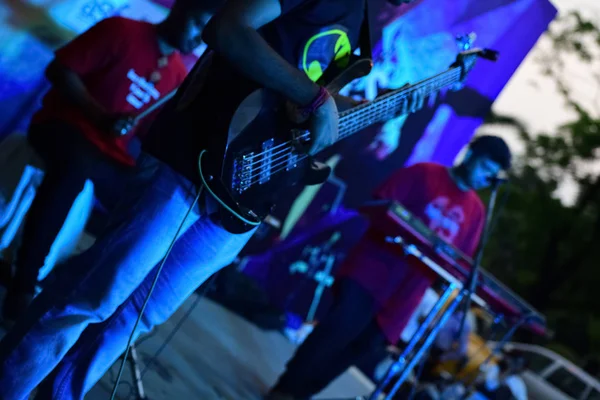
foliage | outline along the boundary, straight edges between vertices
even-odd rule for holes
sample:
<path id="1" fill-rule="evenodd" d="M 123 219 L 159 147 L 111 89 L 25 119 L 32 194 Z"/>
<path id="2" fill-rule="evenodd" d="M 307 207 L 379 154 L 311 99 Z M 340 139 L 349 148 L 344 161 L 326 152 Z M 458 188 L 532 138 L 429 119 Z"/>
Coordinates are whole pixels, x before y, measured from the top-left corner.
<path id="1" fill-rule="evenodd" d="M 597 156 L 600 152 L 600 119 L 586 110 L 571 95 L 572 91 L 563 78 L 565 60 L 574 57 L 584 63 L 592 63 L 598 60 L 600 45 L 600 31 L 594 24 L 575 13 L 566 16 L 553 25 L 545 39 L 550 41 L 551 57 L 540 57 L 542 71 L 554 80 L 567 105 L 574 111 L 575 118 L 555 132 L 532 135 L 528 133 L 525 125 L 514 118 L 491 114 L 485 123 L 513 125 L 525 146 L 524 154 L 518 158 L 511 177 L 510 194 L 500 214 L 484 258 L 485 266 L 547 316 L 551 327 L 556 333 L 554 340 L 570 349 L 562 352 L 576 351 L 580 356 L 600 352 L 600 300 L 600 266 L 597 260 L 600 260 L 600 178 L 593 172 Z M 556 198 L 556 189 L 566 181 L 574 182 L 579 190 L 576 201 L 571 205 L 566 205 Z"/>
<path id="2" fill-rule="evenodd" d="M 564 77 L 574 73 L 573 68 L 574 64 L 582 64 L 588 66 L 583 77 L 590 86 L 590 91 L 595 85 L 596 95 L 600 86 L 600 73 L 597 68 L 600 52 L 600 35 L 596 26 L 592 21 L 585 19 L 577 12 L 573 12 L 560 18 L 551 25 L 550 29 L 542 39 L 541 47 L 546 51 L 540 51 L 537 58 L 543 74 L 553 79 L 559 91 L 565 98 L 568 105 L 574 108 L 580 107 L 573 94 L 571 88 L 565 81 Z"/>

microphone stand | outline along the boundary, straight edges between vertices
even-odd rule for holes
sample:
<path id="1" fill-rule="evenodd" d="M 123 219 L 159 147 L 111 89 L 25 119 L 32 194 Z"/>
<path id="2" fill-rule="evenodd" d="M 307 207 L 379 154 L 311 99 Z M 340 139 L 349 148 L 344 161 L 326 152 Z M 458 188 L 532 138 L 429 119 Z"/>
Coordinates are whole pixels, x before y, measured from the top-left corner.
<path id="1" fill-rule="evenodd" d="M 479 270 L 485 246 L 486 246 L 491 232 L 492 222 L 494 218 L 494 210 L 497 198 L 499 185 L 505 180 L 494 177 L 492 178 L 491 193 L 487 208 L 485 225 L 483 231 L 473 262 L 471 271 L 468 277 L 465 285 L 463 289 L 464 296 L 464 302 L 462 305 L 462 312 L 461 322 L 454 338 L 456 342 L 460 337 L 464 329 L 468 312 L 471 305 L 471 297 L 476 290 L 479 273 Z"/>

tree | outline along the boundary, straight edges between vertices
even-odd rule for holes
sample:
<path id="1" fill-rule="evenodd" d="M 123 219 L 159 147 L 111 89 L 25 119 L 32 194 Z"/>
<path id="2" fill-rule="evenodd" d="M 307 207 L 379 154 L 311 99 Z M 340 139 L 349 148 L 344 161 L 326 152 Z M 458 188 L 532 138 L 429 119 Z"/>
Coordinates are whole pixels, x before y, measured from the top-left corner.
<path id="1" fill-rule="evenodd" d="M 600 151 L 600 121 L 597 110 L 586 110 L 565 78 L 565 72 L 574 59 L 592 66 L 600 59 L 600 30 L 591 22 L 574 13 L 556 21 L 545 36 L 546 48 L 539 57 L 543 73 L 555 83 L 566 104 L 573 112 L 573 120 L 551 133 L 529 134 L 525 125 L 513 117 L 491 114 L 485 123 L 492 124 L 508 124 L 514 127 L 525 146 L 524 154 L 518 157 L 511 177 L 510 194 L 499 217 L 484 257 L 484 265 L 547 316 L 551 326 L 556 332 L 556 340 L 583 355 L 591 351 L 600 351 L 600 315 L 596 315 L 600 305 L 600 266 L 597 261 L 600 257 L 600 180 L 594 171 Z M 565 205 L 555 196 L 558 186 L 565 181 L 573 181 L 579 190 L 573 205 Z M 600 88 L 600 75 L 590 74 L 591 82 Z"/>

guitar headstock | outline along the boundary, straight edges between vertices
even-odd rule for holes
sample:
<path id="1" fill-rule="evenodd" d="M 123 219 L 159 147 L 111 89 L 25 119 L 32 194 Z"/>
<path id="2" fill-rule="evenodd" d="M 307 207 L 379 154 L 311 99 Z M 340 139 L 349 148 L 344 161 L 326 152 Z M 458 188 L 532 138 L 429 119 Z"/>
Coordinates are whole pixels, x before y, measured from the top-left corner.
<path id="1" fill-rule="evenodd" d="M 451 67 L 460 68 L 460 77 L 459 84 L 461 88 L 468 74 L 473 68 L 476 63 L 477 59 L 481 58 L 486 59 L 491 61 L 495 61 L 498 59 L 499 53 L 496 51 L 488 49 L 472 48 L 459 53 L 455 61 Z"/>
<path id="2" fill-rule="evenodd" d="M 472 47 L 478 35 L 474 32 L 468 33 L 470 34 L 457 35 L 455 39 L 460 52 L 455 61 L 451 66 L 452 67 L 460 68 L 460 80 L 451 88 L 454 90 L 460 90 L 464 86 L 464 82 L 468 73 L 471 71 L 479 57 L 493 61 L 496 61 L 499 53 L 493 50 L 474 48 Z"/>
<path id="3" fill-rule="evenodd" d="M 466 51 L 472 48 L 473 44 L 477 38 L 477 34 L 474 32 L 470 32 L 472 33 L 461 35 L 457 35 L 455 39 L 456 39 L 456 43 L 458 47 L 459 51 Z"/>

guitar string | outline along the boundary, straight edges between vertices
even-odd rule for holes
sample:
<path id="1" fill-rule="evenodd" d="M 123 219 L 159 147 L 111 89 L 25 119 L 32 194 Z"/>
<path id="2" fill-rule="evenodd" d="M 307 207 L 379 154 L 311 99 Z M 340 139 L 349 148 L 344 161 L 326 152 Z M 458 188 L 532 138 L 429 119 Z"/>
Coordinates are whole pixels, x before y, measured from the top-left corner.
<path id="1" fill-rule="evenodd" d="M 267 155 L 268 151 L 264 151 L 263 154 L 264 152 L 265 157 L 270 157 L 268 161 L 270 162 L 273 161 L 280 159 L 278 156 L 285 152 L 287 152 L 294 148 L 290 146 L 284 146 L 286 147 L 280 149 L 279 151 L 268 154 Z M 252 167 L 257 164 L 264 164 L 265 160 L 263 159 L 249 163 L 244 162 L 245 158 L 242 162 L 241 166 L 245 168 L 250 167 Z M 308 132 L 303 135 L 304 136 L 308 137 L 310 136 Z M 290 141 L 291 144 L 294 141 Z"/>
<path id="2" fill-rule="evenodd" d="M 401 90 L 387 93 L 370 103 L 362 104 L 340 114 L 340 126 L 344 124 L 349 118 L 351 116 L 357 119 L 365 115 L 365 110 L 377 113 L 382 110 L 377 110 L 377 106 L 373 107 L 374 104 L 378 105 L 386 101 L 392 101 L 396 102 L 407 97 L 418 89 L 433 82 L 431 81 L 426 81 L 424 82 L 420 82 L 414 85 L 409 89 L 405 91 Z M 441 90 L 443 87 L 456 82 L 457 75 L 460 77 L 461 69 L 455 66 L 455 69 L 438 75 L 438 77 L 445 75 L 443 80 L 438 78 L 441 82 L 436 90 L 432 90 L 432 93 Z M 259 153 L 254 154 L 245 158 L 245 160 L 251 160 L 255 158 L 262 157 L 268 152 L 272 151 L 293 143 L 293 139 L 270 148 Z M 340 139 L 344 138 L 340 134 Z M 400 97 L 399 93 L 403 93 Z M 260 160 L 256 162 L 263 162 Z M 389 112 L 389 110 L 384 111 Z"/>
<path id="3" fill-rule="evenodd" d="M 265 150 L 263 152 L 257 153 L 247 157 L 243 158 L 244 161 L 249 160 L 251 160 L 258 157 L 262 157 L 264 153 L 275 150 L 284 146 L 289 143 L 293 142 L 293 140 L 289 140 L 291 141 L 283 142 L 278 145 Z M 306 136 L 308 136 L 310 132 L 306 132 L 299 136 L 299 137 L 295 138 L 295 140 L 302 139 Z"/>
<path id="4" fill-rule="evenodd" d="M 250 188 L 258 183 L 262 180 L 268 180 L 274 175 L 288 168 L 289 164 L 289 160 L 284 161 L 276 164 L 264 165 L 259 168 L 255 169 L 250 177 L 245 178 L 244 180 L 250 180 L 250 182 L 245 184 L 246 190 Z M 293 162 L 296 163 L 302 161 L 308 157 L 306 154 L 302 154 L 296 153 L 299 157 Z M 342 139 L 357 131 L 357 129 L 353 129 L 352 131 L 341 134 L 338 140 Z M 288 148 L 287 156 L 293 153 L 293 148 Z M 261 175 L 266 173 L 267 170 L 271 170 L 266 177 Z M 286 156 L 277 158 L 280 159 L 284 158 Z"/>
<path id="5" fill-rule="evenodd" d="M 283 156 L 272 159 L 267 163 L 263 160 L 256 161 L 247 165 L 251 166 L 258 163 L 264 164 L 260 167 L 252 170 L 252 175 L 243 180 L 252 180 L 247 186 L 249 188 L 254 185 L 262 179 L 270 179 L 271 176 L 286 169 L 290 161 L 289 159 L 283 162 L 273 165 L 273 161 L 278 161 L 285 158 L 293 153 L 294 147 L 287 147 L 282 151 L 278 151 L 276 155 L 284 154 Z M 370 121 L 363 127 L 356 128 L 356 125 L 364 125 L 364 119 L 358 122 L 357 124 L 355 120 L 341 120 L 347 115 L 345 115 L 339 119 L 341 127 L 338 141 L 370 125 Z M 406 94 L 392 99 L 382 99 L 385 100 L 391 100 L 394 104 L 392 108 L 398 105 L 399 100 L 405 100 Z M 455 77 L 451 77 L 451 79 L 445 79 L 445 81 L 438 90 L 433 90 L 431 94 L 434 92 L 439 91 L 442 87 L 455 82 Z M 389 109 L 384 110 L 374 110 L 373 113 L 375 117 L 379 116 L 381 114 L 390 113 Z M 299 162 L 307 158 L 307 156 L 297 152 L 298 158 L 293 162 L 295 163 Z M 291 143 L 294 141 L 288 141 L 270 149 L 283 146 Z M 353 112 L 352 117 L 357 117 L 360 112 L 352 109 Z M 270 174 L 266 177 L 261 176 L 268 170 L 271 170 Z M 353 121 L 354 125 L 343 125 L 348 121 Z M 265 151 L 252 156 L 264 155 L 268 151 Z M 274 169 L 285 164 L 285 168 Z M 353 128 L 350 130 L 347 128 Z M 254 178 L 260 178 L 257 180 Z"/>
<path id="6" fill-rule="evenodd" d="M 377 107 L 373 107 L 373 103 L 377 102 L 377 106 L 385 101 L 389 101 L 397 103 L 401 100 L 404 100 L 410 94 L 419 88 L 417 83 L 410 91 L 404 92 L 402 96 L 398 95 L 401 92 L 393 92 L 380 97 L 372 103 L 369 103 L 352 108 L 352 109 L 340 114 L 340 131 L 339 140 L 355 132 L 345 133 L 340 133 L 347 127 L 343 125 L 348 121 L 356 122 L 353 120 L 344 120 L 351 116 L 357 119 L 364 116 L 366 109 L 374 114 L 381 114 L 381 110 L 377 110 Z M 260 152 L 244 158 L 244 161 L 251 160 L 258 157 L 262 158 L 270 151 L 276 150 L 293 143 L 293 139 Z M 456 73 L 461 71 L 450 71 L 443 81 L 438 84 L 436 90 L 432 90 L 429 95 L 442 89 L 443 87 L 455 82 L 456 77 Z M 244 167 L 251 167 L 255 164 L 265 162 L 261 159 L 250 163 L 244 163 Z M 271 155 L 272 156 L 281 154 L 281 150 Z M 391 111 L 387 108 L 383 113 L 388 113 Z M 308 133 L 304 133 L 300 138 L 308 135 Z M 392 98 L 390 97 L 397 95 L 397 97 Z M 366 126 L 371 125 L 370 121 Z M 351 111 L 353 115 L 348 115 Z M 364 117 L 362 121 L 358 122 L 364 122 Z M 398 104 L 394 104 L 396 107 Z"/>
<path id="7" fill-rule="evenodd" d="M 272 168 L 267 177 L 266 176 L 267 180 L 270 180 L 272 176 L 282 171 L 287 168 L 287 162 L 282 162 L 272 167 Z M 252 178 L 248 178 L 252 181 L 247 184 L 247 189 L 248 189 L 260 182 L 264 178 L 260 176 L 260 174 L 256 175 L 255 174 Z M 299 162 L 304 160 L 308 158 L 309 156 L 305 154 L 300 154 L 295 162 Z M 285 167 L 279 168 L 277 168 L 284 165 L 286 165 Z M 259 179 L 254 179 L 257 178 Z"/>

